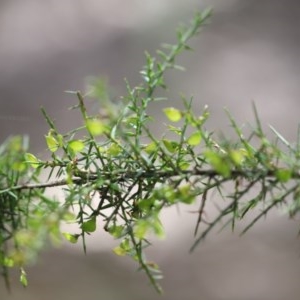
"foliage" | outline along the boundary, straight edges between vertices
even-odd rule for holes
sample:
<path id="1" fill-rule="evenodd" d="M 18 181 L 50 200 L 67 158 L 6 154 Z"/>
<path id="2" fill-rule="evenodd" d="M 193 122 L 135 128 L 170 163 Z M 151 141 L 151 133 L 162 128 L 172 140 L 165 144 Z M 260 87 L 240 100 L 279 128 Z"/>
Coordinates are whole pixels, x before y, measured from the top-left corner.
<path id="1" fill-rule="evenodd" d="M 189 26 L 182 26 L 177 33 L 177 45 L 167 45 L 157 52 L 158 59 L 146 53 L 146 65 L 141 72 L 143 83 L 133 88 L 126 82 L 128 92 L 120 106 L 109 102 L 100 81 L 94 83 L 93 95 L 104 97 L 100 114 L 92 115 L 88 113 L 84 98 L 80 92 L 70 92 L 77 96 L 79 102 L 72 109 L 81 111 L 83 125 L 65 134 L 60 133 L 52 119 L 42 110 L 50 129 L 44 138 L 52 159 L 45 161 L 28 152 L 28 139 L 24 137 L 14 137 L 4 142 L 0 148 L 0 262 L 7 288 L 9 284 L 8 269 L 15 267 L 20 268 L 20 280 L 23 285 L 27 285 L 25 268 L 48 242 L 59 244 L 63 237 L 71 243 L 81 241 L 86 252 L 85 237 L 99 229 L 99 224 L 111 235 L 121 242 L 113 250 L 117 255 L 129 255 L 146 274 L 157 291 L 161 291 L 158 281 L 162 276 L 158 266 L 146 258 L 144 250 L 150 245 L 149 234 L 153 234 L 160 238 L 164 238 L 164 230 L 159 216 L 163 209 L 182 203 L 188 205 L 199 201 L 195 231 L 195 241 L 191 248 L 192 251 L 222 219 L 233 227 L 253 209 L 257 216 L 245 227 L 243 233 L 275 207 L 285 206 L 292 217 L 300 208 L 299 166 L 300 142 L 293 146 L 272 127 L 276 141 L 270 141 L 263 130 L 255 109 L 256 123 L 247 138 L 229 113 L 229 119 L 236 134 L 236 140 L 218 139 L 204 127 L 209 115 L 208 107 L 204 107 L 200 115 L 194 115 L 191 100 L 183 99 L 183 109 L 166 106 L 163 110 L 165 118 L 165 132 L 158 138 L 149 128 L 156 118 L 147 114 L 150 103 L 166 100 L 156 96 L 158 88 L 165 88 L 164 75 L 167 70 L 181 68 L 174 63 L 176 58 L 183 50 L 189 50 L 188 41 L 197 34 L 210 17 L 211 10 L 196 14 Z M 214 220 L 209 222 L 204 218 L 208 194 L 215 190 L 225 201 Z M 77 233 L 63 232 L 60 224 L 65 221 L 79 224 Z M 60 187 L 64 194 L 63 198 L 49 195 L 48 189 Z M 232 192 L 226 192 L 225 184 L 234 182 Z M 199 224 L 203 224 L 203 231 L 198 234 Z M 44 182 L 42 176 L 46 171 L 47 177 Z"/>

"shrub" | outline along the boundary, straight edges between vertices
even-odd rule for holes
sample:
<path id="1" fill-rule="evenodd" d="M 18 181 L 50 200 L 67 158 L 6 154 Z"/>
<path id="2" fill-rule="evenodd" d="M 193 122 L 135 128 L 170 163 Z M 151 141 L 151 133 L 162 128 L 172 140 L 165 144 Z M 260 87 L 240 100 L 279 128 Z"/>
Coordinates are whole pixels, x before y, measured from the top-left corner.
<path id="1" fill-rule="evenodd" d="M 0 148 L 0 262 L 6 284 L 9 289 L 9 268 L 20 268 L 20 281 L 25 287 L 27 283 L 25 268 L 48 242 L 60 244 L 63 237 L 71 243 L 81 241 L 86 252 L 85 236 L 103 228 L 98 228 L 100 220 L 104 230 L 121 242 L 113 250 L 116 254 L 130 256 L 146 274 L 157 291 L 162 291 L 158 281 L 162 276 L 159 266 L 145 257 L 145 249 L 150 245 L 149 233 L 161 238 L 165 236 L 160 217 L 161 210 L 182 203 L 187 205 L 199 202 L 195 228 L 195 241 L 191 248 L 191 252 L 222 219 L 234 229 L 236 224 L 251 211 L 257 214 L 244 229 L 243 234 L 271 210 L 279 206 L 285 206 L 291 218 L 297 213 L 300 207 L 299 167 L 300 143 L 292 145 L 277 131 L 271 127 L 275 137 L 275 141 L 270 141 L 263 130 L 255 107 L 256 124 L 252 127 L 250 135 L 245 136 L 233 117 L 227 112 L 231 124 L 236 134 L 236 140 L 219 139 L 204 126 L 209 116 L 208 107 L 204 107 L 200 115 L 193 114 L 192 99 L 183 98 L 183 108 L 179 109 L 171 106 L 166 100 L 158 96 L 159 88 L 167 88 L 163 78 L 168 69 L 182 69 L 176 63 L 177 56 L 183 51 L 190 50 L 188 43 L 209 20 L 211 9 L 196 14 L 189 25 L 181 27 L 177 32 L 177 44 L 165 46 L 157 52 L 157 58 L 146 53 L 146 64 L 141 73 L 143 82 L 134 88 L 126 81 L 127 93 L 119 106 L 104 100 L 99 114 L 93 115 L 88 112 L 83 95 L 79 91 L 71 92 L 78 98 L 78 104 L 71 108 L 81 112 L 83 126 L 62 134 L 43 108 L 43 114 L 49 126 L 49 130 L 45 138 L 52 159 L 45 161 L 28 152 L 28 138 L 16 136 L 5 141 Z M 148 127 L 156 118 L 148 114 L 148 106 L 155 101 L 165 101 L 164 116 L 165 130 L 159 138 Z M 224 200 L 225 206 L 220 208 L 214 220 L 208 222 L 204 215 L 210 191 L 216 191 Z M 63 232 L 61 228 L 62 221 L 78 224 L 77 233 Z M 103 82 L 95 80 L 93 87 L 93 95 L 101 98 L 103 94 Z M 62 189 L 64 195 L 63 199 L 48 195 L 47 191 L 54 187 Z M 226 192 L 224 187 L 229 182 L 233 183 L 232 191 Z M 43 182 L 42 172 L 48 175 Z M 202 233 L 197 229 L 203 223 Z"/>

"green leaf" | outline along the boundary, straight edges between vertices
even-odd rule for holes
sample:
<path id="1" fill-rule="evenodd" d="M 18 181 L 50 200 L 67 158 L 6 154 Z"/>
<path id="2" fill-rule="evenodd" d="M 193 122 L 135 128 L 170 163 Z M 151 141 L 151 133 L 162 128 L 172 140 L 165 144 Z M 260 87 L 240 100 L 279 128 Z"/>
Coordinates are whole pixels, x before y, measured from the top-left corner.
<path id="1" fill-rule="evenodd" d="M 155 197 L 158 199 L 163 199 L 167 201 L 168 203 L 173 204 L 174 204 L 177 199 L 176 192 L 173 186 L 168 185 L 164 185 L 155 190 Z"/>
<path id="2" fill-rule="evenodd" d="M 201 133 L 198 131 L 195 132 L 188 138 L 187 143 L 192 146 L 196 146 L 200 144 L 201 140 Z"/>
<path id="3" fill-rule="evenodd" d="M 155 214 L 148 218 L 150 219 L 139 219 L 136 223 L 134 227 L 134 236 L 139 239 L 142 240 L 146 238 L 147 233 L 151 230 L 156 236 L 160 238 L 164 238 L 165 237 L 165 233 L 162 225 L 158 216 Z"/>
<path id="4" fill-rule="evenodd" d="M 114 225 L 110 227 L 109 226 L 108 230 L 111 235 L 115 238 L 119 238 L 123 235 L 124 227 L 125 226 L 118 225 Z"/>
<path id="5" fill-rule="evenodd" d="M 83 150 L 84 148 L 84 143 L 82 141 L 78 140 L 73 140 L 68 143 L 68 147 L 75 153 L 77 153 Z"/>
<path id="6" fill-rule="evenodd" d="M 152 219 L 152 228 L 154 233 L 157 237 L 161 239 L 165 238 L 165 232 L 162 224 L 159 218 L 156 215 L 156 217 Z"/>
<path id="7" fill-rule="evenodd" d="M 104 123 L 97 119 L 90 119 L 86 121 L 86 127 L 90 134 L 94 136 L 97 136 L 103 134 L 106 130 L 106 125 Z"/>
<path id="8" fill-rule="evenodd" d="M 29 286 L 28 285 L 27 275 L 24 269 L 22 267 L 21 269 L 20 280 L 21 284 L 25 287 Z"/>
<path id="9" fill-rule="evenodd" d="M 179 201 L 186 204 L 190 204 L 194 203 L 195 199 L 195 195 L 194 194 L 191 190 L 191 185 L 189 184 L 187 184 L 182 186 L 178 188 L 179 194 Z"/>
<path id="10" fill-rule="evenodd" d="M 76 217 L 75 216 L 72 212 L 68 211 L 67 212 L 63 214 L 62 219 L 63 220 L 67 222 L 72 222 L 73 224 L 76 220 Z"/>
<path id="11" fill-rule="evenodd" d="M 131 250 L 130 244 L 128 239 L 126 237 L 120 244 L 120 245 L 114 248 L 113 251 L 116 254 L 120 256 L 123 256 L 129 253 Z"/>
<path id="12" fill-rule="evenodd" d="M 159 199 L 158 201 L 155 196 L 153 197 L 152 197 L 138 201 L 138 206 L 139 210 L 143 211 L 147 213 L 149 213 L 151 209 L 152 211 L 157 205 L 155 204 L 159 203 Z"/>
<path id="13" fill-rule="evenodd" d="M 120 246 L 116 246 L 118 247 L 113 248 L 113 251 L 116 255 L 121 256 L 125 256 L 127 253 L 127 251 Z"/>
<path id="14" fill-rule="evenodd" d="M 46 141 L 48 148 L 51 152 L 56 152 L 59 148 L 59 143 L 57 139 L 52 135 L 49 132 L 49 134 L 45 136 Z"/>
<path id="15" fill-rule="evenodd" d="M 75 242 L 76 244 L 80 235 L 78 234 L 73 234 L 65 232 L 62 233 L 62 234 L 66 239 L 68 241 L 71 243 L 75 244 Z"/>
<path id="16" fill-rule="evenodd" d="M 180 163 L 179 161 L 179 166 L 181 170 L 186 170 L 190 167 L 190 163 L 189 162 L 181 161 Z"/>
<path id="17" fill-rule="evenodd" d="M 64 145 L 64 139 L 62 135 L 60 134 L 56 134 L 56 139 L 58 143 L 58 146 L 61 147 Z"/>
<path id="18" fill-rule="evenodd" d="M 288 169 L 278 169 L 277 171 L 276 169 L 275 175 L 276 177 L 279 181 L 284 183 L 289 181 L 291 179 L 292 175 L 292 171 Z"/>
<path id="19" fill-rule="evenodd" d="M 110 147 L 106 150 L 107 154 L 108 154 L 112 156 L 117 156 L 122 150 L 122 149 L 118 144 L 114 143 L 110 145 Z"/>
<path id="20" fill-rule="evenodd" d="M 141 240 L 145 238 L 148 231 L 151 227 L 151 225 L 149 221 L 145 219 L 139 219 L 136 223 L 134 227 L 134 236 L 139 239 Z"/>
<path id="21" fill-rule="evenodd" d="M 149 143 L 148 145 L 146 145 L 144 149 L 147 154 L 150 154 L 156 151 L 157 150 L 157 146 L 155 142 L 153 142 Z"/>
<path id="22" fill-rule="evenodd" d="M 208 161 L 211 165 L 217 172 L 225 177 L 229 177 L 231 173 L 231 170 L 229 162 L 227 161 L 223 155 L 212 151 L 208 151 L 204 152 L 204 155 Z"/>
<path id="23" fill-rule="evenodd" d="M 26 163 L 28 163 L 32 166 L 30 167 L 37 168 L 39 166 L 40 162 L 34 155 L 30 153 L 26 153 L 25 156 Z"/>
<path id="24" fill-rule="evenodd" d="M 169 152 L 173 153 L 177 150 L 178 146 L 178 143 L 177 142 L 166 139 L 163 139 L 162 141 L 164 145 Z"/>
<path id="25" fill-rule="evenodd" d="M 129 126 L 129 127 L 136 128 L 139 122 L 139 119 L 137 115 L 135 114 L 134 114 L 123 120 L 123 122 Z"/>
<path id="26" fill-rule="evenodd" d="M 175 108 L 171 107 L 163 109 L 164 112 L 168 119 L 173 122 L 177 122 L 181 120 L 182 116 L 182 115 L 181 111 Z"/>
<path id="27" fill-rule="evenodd" d="M 3 260 L 3 265 L 7 267 L 13 267 L 14 265 L 15 264 L 13 259 L 9 257 L 4 257 Z M 2 261 L 1 262 L 2 264 Z"/>
<path id="28" fill-rule="evenodd" d="M 182 133 L 182 128 L 173 126 L 172 125 L 168 125 L 168 129 L 173 132 L 179 135 L 183 134 Z"/>
<path id="29" fill-rule="evenodd" d="M 28 165 L 22 161 L 17 161 L 13 162 L 12 166 L 11 166 L 13 170 L 21 172 L 26 170 L 26 169 Z"/>
<path id="30" fill-rule="evenodd" d="M 239 149 L 241 150 L 231 150 L 229 153 L 229 155 L 231 159 L 236 166 L 240 166 L 243 162 L 245 157 L 245 153 L 244 149 Z"/>
<path id="31" fill-rule="evenodd" d="M 82 223 L 81 228 L 84 232 L 94 232 L 96 229 L 96 217 L 93 217 L 87 221 Z"/>

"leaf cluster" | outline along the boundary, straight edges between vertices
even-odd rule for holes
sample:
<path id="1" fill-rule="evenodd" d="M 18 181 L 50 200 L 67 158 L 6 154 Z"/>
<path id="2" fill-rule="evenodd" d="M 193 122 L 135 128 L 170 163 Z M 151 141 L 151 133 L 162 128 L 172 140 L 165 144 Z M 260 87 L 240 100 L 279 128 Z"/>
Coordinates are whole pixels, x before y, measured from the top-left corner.
<path id="1" fill-rule="evenodd" d="M 157 58 L 146 53 L 146 65 L 141 72 L 143 83 L 133 88 L 126 81 L 127 93 L 120 106 L 106 101 L 99 114 L 89 114 L 85 98 L 79 91 L 71 92 L 78 98 L 78 104 L 71 108 L 80 111 L 82 118 L 82 126 L 64 134 L 59 131 L 55 123 L 43 108 L 42 112 L 50 128 L 44 139 L 52 159 L 45 161 L 28 152 L 27 138 L 13 137 L 0 146 L 0 261 L 6 283 L 9 288 L 8 268 L 20 267 L 20 280 L 23 285 L 27 285 L 25 266 L 33 260 L 46 243 L 60 244 L 62 237 L 72 243 L 81 241 L 86 252 L 85 238 L 101 227 L 120 242 L 112 251 L 119 256 L 130 256 L 146 274 L 157 291 L 162 292 L 158 281 L 163 277 L 158 265 L 146 258 L 145 250 L 150 244 L 151 235 L 162 239 L 165 235 L 160 215 L 165 208 L 180 204 L 189 205 L 199 201 L 195 229 L 195 241 L 191 248 L 192 251 L 221 220 L 234 229 L 236 222 L 242 219 L 255 207 L 257 213 L 253 220 L 245 227 L 244 232 L 276 206 L 285 206 L 292 217 L 298 212 L 300 206 L 299 169 L 300 140 L 293 146 L 272 127 L 276 140 L 271 142 L 263 131 L 255 109 L 256 123 L 247 138 L 228 112 L 229 119 L 236 134 L 236 140 L 218 139 L 204 126 L 209 116 L 208 107 L 204 106 L 200 115 L 193 113 L 192 100 L 183 98 L 183 109 L 167 106 L 163 109 L 165 131 L 158 138 L 148 127 L 157 120 L 147 112 L 150 104 L 164 99 L 154 96 L 157 88 L 165 88 L 164 74 L 170 69 L 180 69 L 175 62 L 176 58 L 182 51 L 190 49 L 188 43 L 208 21 L 212 11 L 208 10 L 195 15 L 190 25 L 179 28 L 176 45 L 164 45 L 163 51 L 159 49 Z M 225 199 L 214 220 L 209 220 L 205 211 L 213 191 Z M 79 227 L 75 233 L 62 231 L 61 222 L 75 223 Z M 60 187 L 64 194 L 64 198 L 47 195 L 47 191 L 54 187 Z M 227 186 L 231 181 L 233 188 L 228 192 Z M 198 234 L 199 224 L 203 224 L 203 230 Z M 41 174 L 49 176 L 43 182 Z M 103 97 L 103 90 L 95 88 Z"/>

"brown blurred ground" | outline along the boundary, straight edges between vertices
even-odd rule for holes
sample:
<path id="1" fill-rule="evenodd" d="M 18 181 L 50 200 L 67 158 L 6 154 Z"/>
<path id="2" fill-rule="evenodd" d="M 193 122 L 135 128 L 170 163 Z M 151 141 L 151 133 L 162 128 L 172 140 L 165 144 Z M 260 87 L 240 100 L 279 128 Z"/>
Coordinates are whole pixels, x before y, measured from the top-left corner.
<path id="1" fill-rule="evenodd" d="M 9 135 L 29 134 L 32 142 L 32 151 L 44 153 L 45 145 L 40 143 L 47 129 L 38 107 L 43 106 L 54 116 L 62 130 L 78 125 L 81 121 L 66 110 L 77 100 L 62 92 L 66 90 L 84 89 L 84 77 L 91 75 L 106 75 L 118 96 L 125 92 L 123 81 L 125 76 L 133 83 L 139 83 L 138 72 L 144 63 L 143 50 L 154 51 L 161 42 L 172 41 L 175 24 L 189 19 L 192 11 L 199 6 L 197 1 L 140 1 L 129 0 L 99 1 L 87 0 L 83 2 L 64 1 L 59 3 L 30 0 L 23 2 L 13 0 L 0 2 L 0 135 L 1 141 Z M 0 299 L 131 299 L 179 299 L 262 300 L 299 299 L 300 249 L 297 237 L 298 225 L 296 221 L 289 221 L 282 212 L 275 213 L 248 234 L 241 238 L 226 231 L 220 234 L 214 234 L 192 255 L 188 255 L 195 219 L 187 212 L 190 208 L 182 208 L 180 216 L 174 211 L 165 213 L 165 221 L 168 237 L 165 242 L 155 242 L 150 255 L 161 265 L 165 275 L 165 295 L 160 297 L 148 286 L 145 277 L 135 272 L 132 264 L 107 252 L 111 244 L 104 235 L 91 241 L 90 252 L 86 257 L 78 248 L 49 251 L 42 256 L 40 263 L 29 271 L 30 287 L 24 291 L 16 282 L 13 294 L 9 296 L 0 284 Z M 204 104 L 209 104 L 212 117 L 209 123 L 211 129 L 226 131 L 229 127 L 223 108 L 227 106 L 240 124 L 253 120 L 250 102 L 255 101 L 265 126 L 271 124 L 289 139 L 294 140 L 299 121 L 300 67 L 300 3 L 295 0 L 230 0 L 226 1 L 204 1 L 201 7 L 207 4 L 215 6 L 215 13 L 211 24 L 193 44 L 195 51 L 181 57 L 180 62 L 188 68 L 186 73 L 169 73 L 170 90 L 176 89 L 168 96 L 180 105 L 178 93 L 183 92 L 188 96 L 193 93 L 195 110 L 201 110 Z"/>

